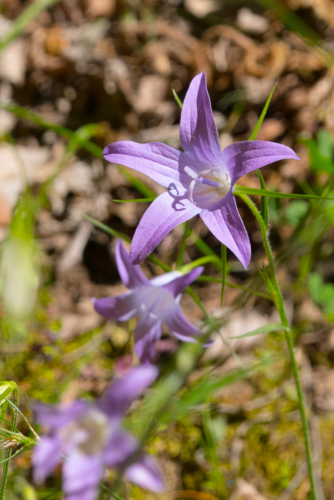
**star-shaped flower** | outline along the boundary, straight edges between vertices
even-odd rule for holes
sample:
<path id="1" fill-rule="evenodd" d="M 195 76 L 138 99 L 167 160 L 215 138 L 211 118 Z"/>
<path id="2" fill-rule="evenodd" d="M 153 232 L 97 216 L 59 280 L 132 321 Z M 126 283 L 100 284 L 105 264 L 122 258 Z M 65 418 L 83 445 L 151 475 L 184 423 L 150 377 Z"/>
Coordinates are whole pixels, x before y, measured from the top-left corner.
<path id="1" fill-rule="evenodd" d="M 233 193 L 234 185 L 240 177 L 254 170 L 283 159 L 300 159 L 288 146 L 266 141 L 248 141 L 235 143 L 221 151 L 218 132 L 213 117 L 206 82 L 205 74 L 201 73 L 192 80 L 184 101 L 180 125 L 180 136 L 183 152 L 162 143 L 139 144 L 134 142 L 124 141 L 110 144 L 104 149 L 103 156 L 110 162 L 126 165 L 147 175 L 169 190 L 153 201 L 143 216 L 135 232 L 130 251 L 130 260 L 134 264 L 141 262 L 174 227 L 198 214 L 217 239 L 231 250 L 247 269 L 250 260 L 251 250 L 249 238 L 239 213 Z"/>
<path id="2" fill-rule="evenodd" d="M 182 292 L 189 285 L 203 272 L 203 267 L 199 267 L 184 275 L 176 271 L 148 280 L 141 271 L 138 265 L 132 265 L 128 254 L 119 240 L 116 245 L 116 261 L 119 273 L 124 285 L 133 291 L 116 296 L 99 299 L 93 299 L 95 310 L 104 317 L 113 320 L 125 321 L 134 316 L 139 316 L 134 336 L 136 354 L 142 363 L 150 363 L 153 359 L 156 348 L 156 343 L 161 336 L 162 323 L 166 323 L 175 337 L 186 342 L 196 342 L 193 337 L 202 334 L 201 330 L 192 325 L 183 314 L 179 304 Z"/>
<path id="3" fill-rule="evenodd" d="M 37 422 L 49 428 L 50 433 L 43 437 L 34 449 L 33 460 L 34 478 L 36 482 L 43 482 L 64 458 L 63 465 L 63 489 L 66 500 L 95 500 L 98 492 L 99 482 L 103 479 L 105 466 L 111 467 L 123 472 L 129 480 L 146 489 L 156 492 L 161 492 L 164 488 L 163 478 L 153 458 L 149 455 L 141 452 L 138 441 L 130 434 L 121 429 L 122 418 L 133 400 L 139 396 L 157 377 L 158 371 L 156 367 L 149 365 L 134 368 L 127 374 L 110 385 L 102 399 L 94 405 L 82 400 L 78 400 L 66 407 L 46 405 L 39 403 L 36 407 Z"/>

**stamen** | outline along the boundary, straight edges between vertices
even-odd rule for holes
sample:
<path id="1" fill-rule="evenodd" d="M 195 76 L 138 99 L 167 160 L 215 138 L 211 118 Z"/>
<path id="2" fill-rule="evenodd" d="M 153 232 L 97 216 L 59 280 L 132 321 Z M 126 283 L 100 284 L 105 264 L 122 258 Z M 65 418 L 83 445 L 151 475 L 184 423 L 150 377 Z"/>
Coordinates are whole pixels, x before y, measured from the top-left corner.
<path id="1" fill-rule="evenodd" d="M 203 176 L 199 178 L 198 181 L 202 183 L 219 189 L 220 185 L 217 181 L 218 180 L 212 180 L 205 176 Z"/>

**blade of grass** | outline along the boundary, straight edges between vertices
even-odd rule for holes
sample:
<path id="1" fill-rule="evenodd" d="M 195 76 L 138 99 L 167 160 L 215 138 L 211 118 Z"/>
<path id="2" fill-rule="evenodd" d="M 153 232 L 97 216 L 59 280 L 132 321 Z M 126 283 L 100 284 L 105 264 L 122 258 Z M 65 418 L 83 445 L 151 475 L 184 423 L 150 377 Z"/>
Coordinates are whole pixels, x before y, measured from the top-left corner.
<path id="1" fill-rule="evenodd" d="M 238 185 L 235 185 L 234 194 L 241 195 L 251 195 L 266 196 L 274 198 L 293 199 L 303 199 L 308 200 L 313 199 L 320 200 L 324 199 L 329 200 L 334 200 L 334 198 L 320 196 L 308 194 L 300 194 L 284 193 L 267 190 L 252 188 L 242 186 Z"/>
<path id="2" fill-rule="evenodd" d="M 173 95 L 175 99 L 181 110 L 182 110 L 183 106 L 182 102 L 178 96 L 175 90 L 173 89 L 172 88 Z"/>
<path id="3" fill-rule="evenodd" d="M 199 266 L 209 263 L 215 263 L 218 258 L 217 256 L 209 255 L 208 256 L 204 256 L 191 262 L 191 263 L 184 265 L 180 269 L 183 274 L 187 273 Z"/>
<path id="4" fill-rule="evenodd" d="M 244 286 L 240 285 L 227 281 L 226 282 L 226 286 L 230 288 L 237 289 L 253 295 L 255 295 L 268 300 L 272 300 L 272 298 L 270 295 L 260 292 L 257 291 Z M 222 284 L 222 279 L 213 277 L 202 275 L 198 277 L 196 281 L 209 282 L 218 283 Z"/>
<path id="5" fill-rule="evenodd" d="M 226 283 L 227 267 L 227 257 L 226 246 L 222 244 L 221 247 L 221 252 L 222 272 L 222 283 L 221 298 L 220 307 L 222 306 L 224 297 Z"/>
<path id="6" fill-rule="evenodd" d="M 10 447 L 6 452 L 5 459 L 7 460 L 4 465 L 2 478 L 0 488 L 0 500 L 4 500 L 4 497 L 7 480 L 9 466 L 9 462 L 12 457 L 12 450 Z M 13 387 L 12 396 L 14 401 L 14 405 L 18 408 L 19 401 L 19 397 L 17 385 L 13 382 L 11 383 L 16 385 Z M 16 430 L 17 419 L 18 413 L 16 409 L 12 407 L 12 421 L 11 426 L 12 430 Z"/>
<path id="7" fill-rule="evenodd" d="M 61 0 L 36 0 L 25 9 L 21 15 L 16 18 L 8 32 L 5 35 L 0 41 L 0 53 L 14 40 L 20 35 L 31 21 L 36 17 L 44 10 L 59 2 Z"/>
<path id="8" fill-rule="evenodd" d="M 191 233 L 191 229 L 188 222 L 184 222 L 184 232 L 180 243 L 180 247 L 178 253 L 176 261 L 176 264 L 177 268 L 181 268 L 183 266 L 184 260 L 184 254 L 186 250 L 186 241 L 188 237 L 189 237 Z"/>
<path id="9" fill-rule="evenodd" d="M 263 334 L 271 333 L 281 331 L 287 330 L 287 328 L 280 324 L 276 323 L 268 323 L 268 324 L 262 327 L 260 327 L 254 330 L 242 335 L 229 337 L 231 339 L 237 339 L 249 337 L 258 335 Z"/>
<path id="10" fill-rule="evenodd" d="M 81 140 L 88 141 L 91 137 L 100 135 L 102 131 L 101 125 L 97 124 L 87 124 L 76 130 L 76 131 L 71 139 L 70 139 L 64 152 L 54 171 L 44 183 L 40 187 L 38 195 L 41 200 L 46 197 L 47 193 L 53 182 L 59 174 L 68 164 L 71 159 L 81 147 Z"/>
<path id="11" fill-rule="evenodd" d="M 0 100 L 0 108 L 19 117 L 19 118 L 27 120 L 43 128 L 54 131 L 57 134 L 67 139 L 74 141 L 76 133 L 69 129 L 60 125 L 50 122 L 44 119 L 38 115 L 33 112 L 14 104 L 10 103 L 5 103 Z M 101 158 L 102 158 L 102 148 L 95 144 L 87 140 L 77 137 L 78 142 L 82 148 L 86 149 L 89 152 Z"/>
<path id="12" fill-rule="evenodd" d="M 271 91 L 263 109 L 255 127 L 251 135 L 248 140 L 251 141 L 255 140 L 257 134 L 261 126 L 267 112 L 271 99 L 277 85 L 277 83 L 275 83 Z"/>
<path id="13" fill-rule="evenodd" d="M 288 30 L 298 34 L 304 38 L 311 45 L 317 45 L 321 42 L 321 38 L 293 11 L 289 7 L 278 0 L 257 0 L 264 8 L 272 11 L 285 26 Z"/>
<path id="14" fill-rule="evenodd" d="M 0 109 L 1 109 L 14 114 L 20 118 L 27 120 L 43 128 L 54 131 L 57 134 L 69 140 L 73 140 L 73 143 L 77 143 L 81 147 L 92 154 L 102 159 L 103 159 L 103 149 L 94 143 L 79 136 L 74 132 L 67 128 L 53 123 L 46 120 L 32 112 L 12 103 L 5 103 L 0 101 Z M 122 175 L 126 177 L 134 188 L 147 197 L 154 197 L 157 195 L 152 190 L 141 181 L 131 174 L 128 170 L 119 165 L 118 169 Z"/>
<path id="15" fill-rule="evenodd" d="M 120 165 L 118 167 L 119 172 L 128 180 L 133 187 L 143 195 L 146 197 L 155 199 L 157 195 L 156 194 L 156 193 L 143 182 L 136 177 L 126 168 Z"/>
<path id="16" fill-rule="evenodd" d="M 268 200 L 266 196 L 262 196 L 261 199 L 261 214 L 263 218 L 265 224 L 268 230 L 269 220 Z M 261 190 L 266 191 L 266 188 L 264 179 L 259 169 L 257 169 L 256 172 L 260 181 L 261 189 Z"/>
<path id="17" fill-rule="evenodd" d="M 131 243 L 131 239 L 125 235 L 104 224 L 89 216 L 85 214 L 83 217 L 86 220 L 90 222 L 97 227 L 111 235 L 117 238 L 119 238 L 129 243 Z M 160 266 L 163 270 L 167 272 L 171 271 L 171 268 L 155 257 L 151 255 L 147 258 L 157 265 Z"/>
<path id="18" fill-rule="evenodd" d="M 256 125 L 249 139 L 249 141 L 255 140 L 257 134 L 262 124 L 267 112 L 272 96 L 277 85 L 277 83 L 275 83 L 271 91 Z M 261 199 L 261 213 L 267 228 L 268 228 L 268 202 L 267 197 L 263 196 Z M 266 190 L 265 182 L 261 172 L 258 168 L 256 171 L 261 185 L 261 190 Z"/>

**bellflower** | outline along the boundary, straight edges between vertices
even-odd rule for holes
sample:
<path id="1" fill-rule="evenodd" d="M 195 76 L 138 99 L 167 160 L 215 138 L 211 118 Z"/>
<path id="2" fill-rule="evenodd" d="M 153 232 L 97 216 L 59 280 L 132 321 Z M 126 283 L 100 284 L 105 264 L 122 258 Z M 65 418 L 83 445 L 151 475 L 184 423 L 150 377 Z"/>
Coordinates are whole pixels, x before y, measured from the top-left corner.
<path id="1" fill-rule="evenodd" d="M 154 460 L 151 456 L 140 451 L 138 442 L 133 436 L 122 430 L 121 421 L 132 400 L 139 396 L 157 377 L 158 371 L 156 367 L 149 365 L 135 368 L 109 386 L 104 397 L 94 405 L 82 400 L 76 401 L 66 407 L 54 407 L 42 404 L 38 404 L 36 408 L 37 420 L 50 429 L 49 435 L 43 437 L 34 450 L 33 458 L 34 478 L 37 482 L 43 482 L 65 457 L 63 468 L 63 488 L 66 500 L 93 500 L 97 497 L 99 484 L 104 475 L 104 466 L 115 468 L 124 473 L 129 480 L 146 489 L 160 493 L 163 489 L 163 481 L 162 476 Z"/>
<path id="2" fill-rule="evenodd" d="M 138 265 L 132 265 L 128 254 L 119 240 L 116 245 L 116 261 L 119 273 L 124 285 L 132 291 L 118 296 L 99 299 L 93 299 L 95 310 L 103 316 L 111 320 L 125 321 L 134 316 L 140 316 L 134 335 L 136 354 L 142 363 L 150 363 L 153 359 L 157 342 L 161 336 L 162 325 L 164 321 L 175 337 L 186 342 L 195 342 L 193 337 L 202 333 L 199 329 L 192 325 L 183 314 L 179 304 L 182 292 L 190 284 L 203 272 L 203 267 L 199 267 L 184 275 L 176 271 L 168 273 L 150 280 L 144 276 Z"/>
<path id="3" fill-rule="evenodd" d="M 200 73 L 192 80 L 184 101 L 180 125 L 180 136 L 183 152 L 161 143 L 138 144 L 130 141 L 125 141 L 109 144 L 104 150 L 103 154 L 106 160 L 114 163 L 123 164 L 145 174 L 169 190 L 154 201 L 146 211 L 137 228 L 131 245 L 130 260 L 134 264 L 141 262 L 174 227 L 198 214 L 217 239 L 231 250 L 247 269 L 251 255 L 250 241 L 239 213 L 233 193 L 234 185 L 241 176 L 276 161 L 284 159 L 300 159 L 289 147 L 276 143 L 264 141 L 248 141 L 235 143 L 221 151 L 218 132 L 213 116 L 204 73 Z"/>

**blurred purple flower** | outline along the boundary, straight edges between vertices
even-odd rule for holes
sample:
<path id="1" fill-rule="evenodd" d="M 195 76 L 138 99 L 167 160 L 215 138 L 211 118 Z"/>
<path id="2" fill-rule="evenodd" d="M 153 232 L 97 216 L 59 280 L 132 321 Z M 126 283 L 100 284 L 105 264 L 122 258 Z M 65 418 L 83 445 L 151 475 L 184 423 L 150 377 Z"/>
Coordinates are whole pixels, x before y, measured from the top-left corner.
<path id="1" fill-rule="evenodd" d="M 130 141 L 123 141 L 110 144 L 104 149 L 103 156 L 110 162 L 123 164 L 145 174 L 169 190 L 154 201 L 146 211 L 137 228 L 131 245 L 130 260 L 134 264 L 141 262 L 174 227 L 198 214 L 216 238 L 229 248 L 247 269 L 251 255 L 250 241 L 239 213 L 233 193 L 234 185 L 240 177 L 256 169 L 282 159 L 300 159 L 289 147 L 276 143 L 264 141 L 249 141 L 232 144 L 221 151 L 218 132 L 212 113 L 210 101 L 206 85 L 206 73 L 201 73 L 193 79 L 185 98 L 181 115 L 180 136 L 183 153 L 163 143 L 138 144 Z"/>
<path id="2" fill-rule="evenodd" d="M 128 254 L 119 240 L 116 245 L 116 261 L 119 273 L 124 285 L 133 291 L 116 296 L 99 299 L 93 299 L 95 310 L 103 316 L 111 320 L 125 321 L 134 316 L 139 316 L 134 336 L 136 354 L 142 363 L 150 363 L 153 359 L 157 342 L 161 336 L 161 325 L 165 322 L 173 334 L 180 340 L 187 342 L 196 342 L 193 337 L 202 334 L 201 330 L 192 325 L 183 314 L 179 304 L 182 292 L 190 284 L 203 272 L 203 266 L 199 267 L 184 275 L 176 271 L 148 280 L 141 271 L 138 265 L 132 265 Z"/>
<path id="3" fill-rule="evenodd" d="M 150 365 L 136 367 L 108 387 L 104 397 L 95 404 L 80 400 L 73 402 L 69 407 L 53 407 L 39 403 L 36 407 L 36 414 L 38 422 L 50 429 L 50 434 L 43 437 L 34 449 L 33 460 L 34 478 L 36 482 L 43 482 L 64 458 L 63 467 L 63 489 L 67 500 L 94 500 L 97 496 L 99 484 L 104 475 L 104 466 L 108 466 L 123 472 L 129 480 L 146 489 L 156 492 L 160 492 L 164 490 L 163 478 L 154 460 L 150 455 L 142 453 L 139 448 L 139 444 L 135 438 L 121 429 L 121 420 L 132 401 L 141 394 L 156 379 L 158 372 L 156 367 Z"/>

